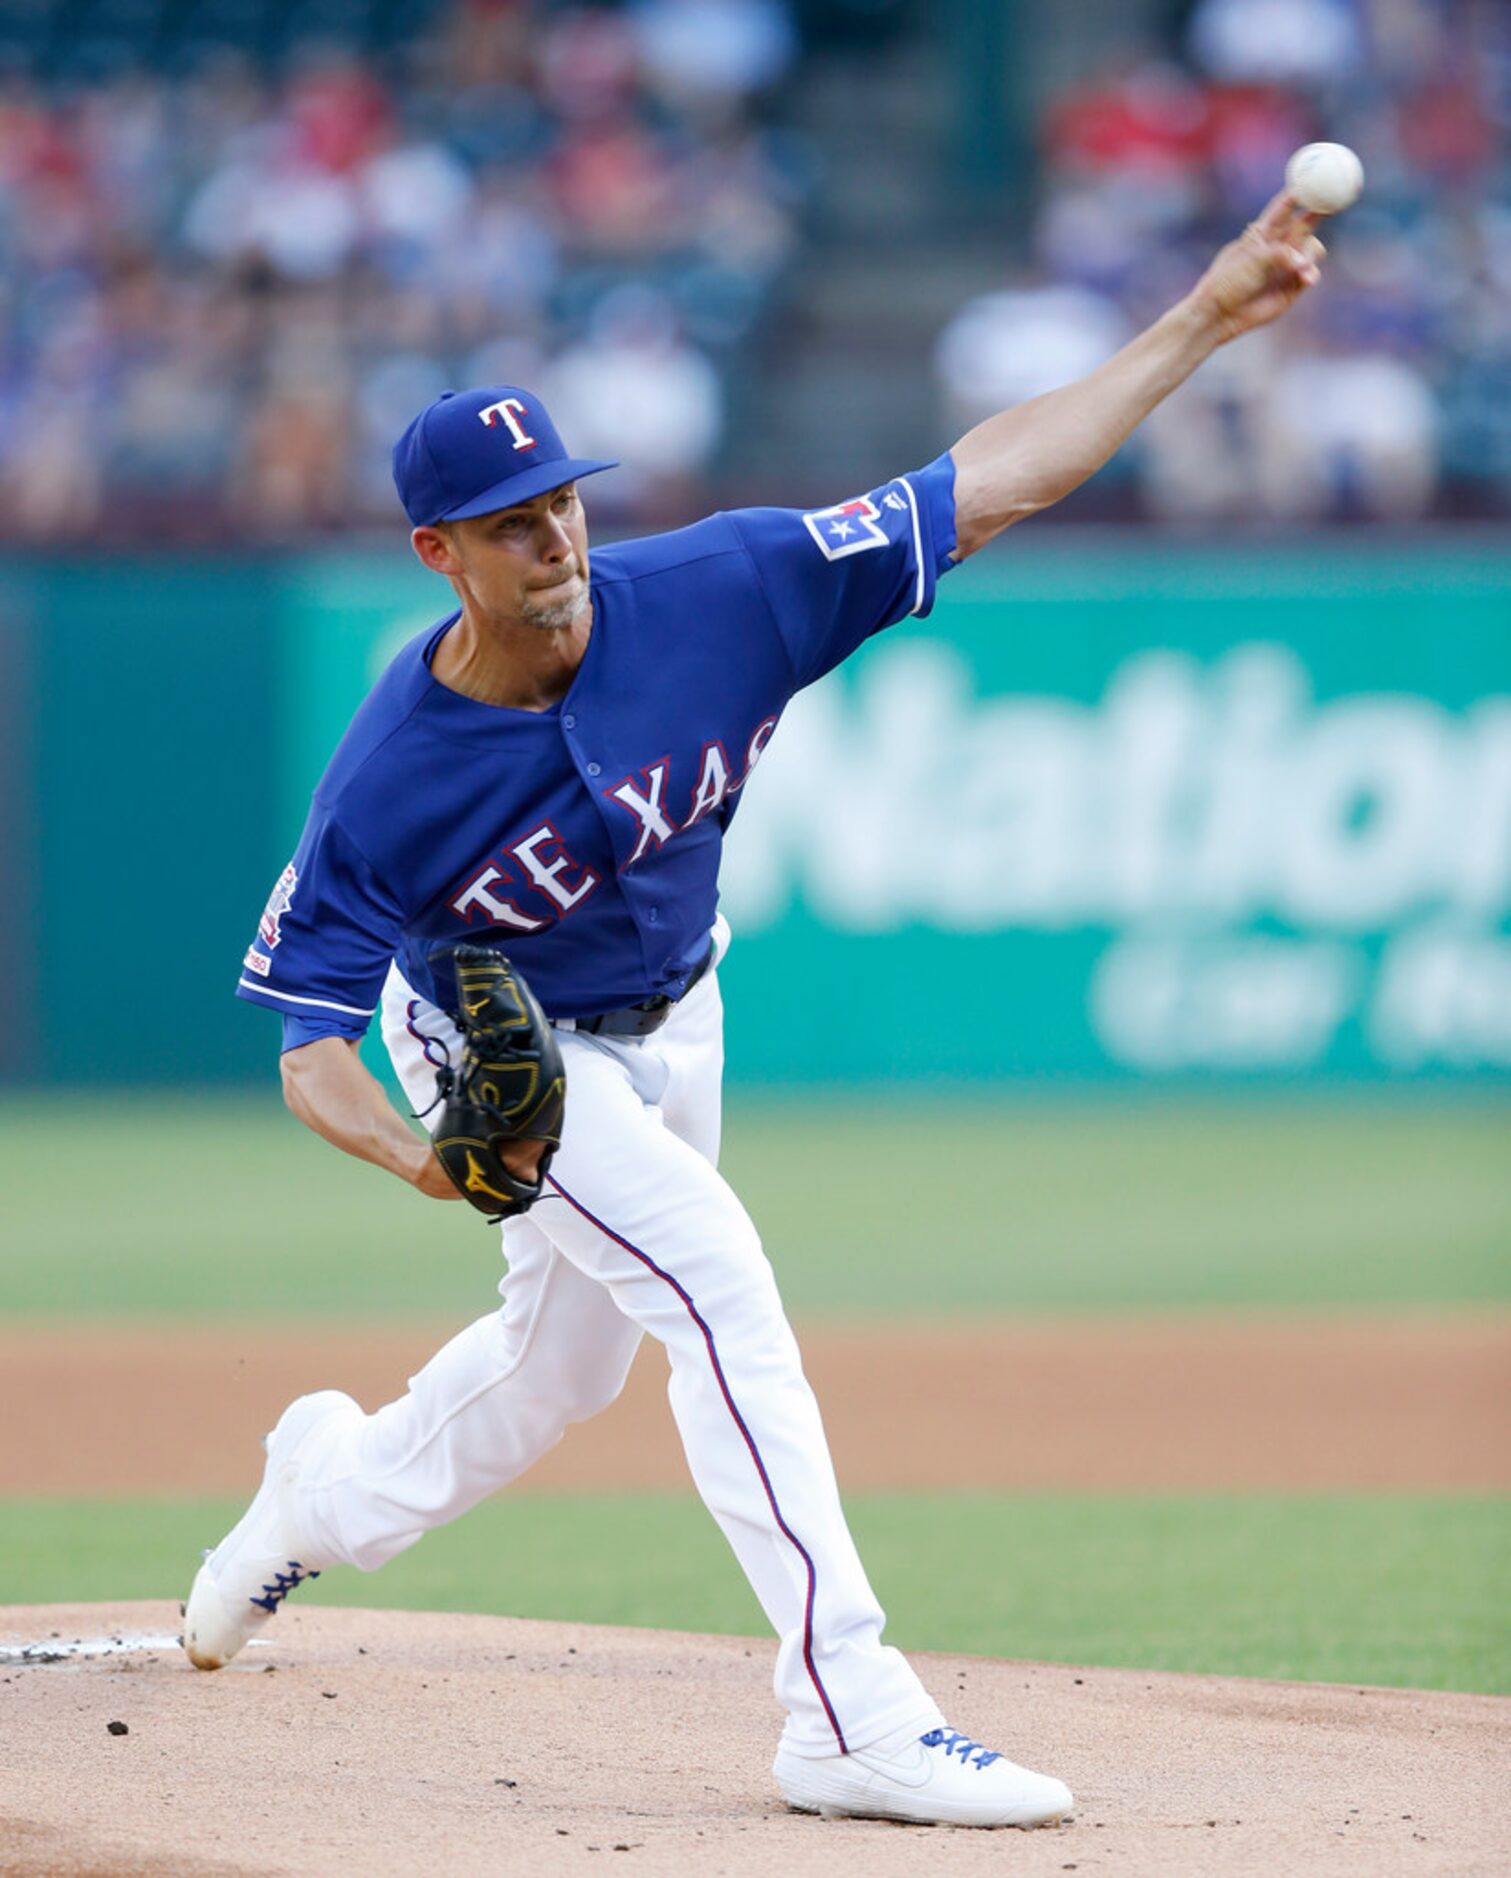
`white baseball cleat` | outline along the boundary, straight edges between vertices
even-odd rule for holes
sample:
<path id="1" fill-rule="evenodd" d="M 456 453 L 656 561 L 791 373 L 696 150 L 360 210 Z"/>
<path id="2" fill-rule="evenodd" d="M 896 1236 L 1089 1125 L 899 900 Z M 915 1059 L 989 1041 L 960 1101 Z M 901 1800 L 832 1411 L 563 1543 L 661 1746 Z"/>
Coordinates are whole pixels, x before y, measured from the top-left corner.
<path id="1" fill-rule="evenodd" d="M 792 1809 L 830 1817 L 853 1816 L 961 1826 L 1030 1828 L 1058 1823 L 1074 1810 L 1072 1792 L 1060 1781 L 1023 1768 L 953 1730 L 935 1729 L 897 1748 L 888 1743 L 885 1754 L 874 1748 L 812 1759 L 779 1748 L 773 1770 L 780 1790 Z"/>
<path id="2" fill-rule="evenodd" d="M 262 1483 L 241 1520 L 205 1560 L 197 1574 L 185 1608 L 184 1649 L 196 1668 L 213 1671 L 231 1660 L 276 1611 L 284 1598 L 304 1580 L 320 1575 L 309 1563 L 292 1516 L 292 1489 L 299 1470 L 299 1450 L 336 1414 L 363 1414 L 353 1398 L 339 1391 L 321 1391 L 299 1398 L 287 1408 L 263 1443 L 267 1456 Z"/>

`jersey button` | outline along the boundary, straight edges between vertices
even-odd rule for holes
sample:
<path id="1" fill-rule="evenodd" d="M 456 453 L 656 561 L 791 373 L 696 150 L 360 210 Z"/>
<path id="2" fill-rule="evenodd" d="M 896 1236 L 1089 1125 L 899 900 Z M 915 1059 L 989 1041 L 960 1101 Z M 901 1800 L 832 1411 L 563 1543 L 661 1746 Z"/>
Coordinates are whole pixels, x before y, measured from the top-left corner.
<path id="1" fill-rule="evenodd" d="M 574 714 L 566 714 L 563 718 L 563 724 L 568 730 L 576 727 L 576 718 Z"/>
<path id="2" fill-rule="evenodd" d="M 586 774 L 596 777 L 601 773 L 601 766 L 596 762 L 589 762 L 586 766 Z"/>
<path id="3" fill-rule="evenodd" d="M 659 908 L 653 906 L 648 909 L 647 917 L 650 923 L 654 923 L 658 921 L 659 917 Z"/>

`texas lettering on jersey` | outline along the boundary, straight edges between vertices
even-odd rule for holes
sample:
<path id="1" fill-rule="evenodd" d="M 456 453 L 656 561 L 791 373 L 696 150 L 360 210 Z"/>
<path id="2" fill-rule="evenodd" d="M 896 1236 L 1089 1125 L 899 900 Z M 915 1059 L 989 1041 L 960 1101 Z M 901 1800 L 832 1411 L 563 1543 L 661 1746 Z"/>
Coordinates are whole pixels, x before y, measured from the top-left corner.
<path id="1" fill-rule="evenodd" d="M 512 844 L 505 844 L 472 873 L 448 902 L 453 912 L 470 925 L 481 922 L 515 932 L 536 932 L 569 914 L 588 899 L 601 880 L 589 866 L 577 862 L 552 824 L 546 821 Z M 679 822 L 667 808 L 672 759 L 665 757 L 603 791 L 604 797 L 630 813 L 637 830 L 632 850 L 618 871 L 622 874 L 677 834 L 717 811 L 748 780 L 777 726 L 775 715 L 765 718 L 748 740 L 742 772 L 734 778 L 722 740 L 705 742 L 688 810 Z M 506 890 L 521 887 L 539 896 L 523 908 Z"/>

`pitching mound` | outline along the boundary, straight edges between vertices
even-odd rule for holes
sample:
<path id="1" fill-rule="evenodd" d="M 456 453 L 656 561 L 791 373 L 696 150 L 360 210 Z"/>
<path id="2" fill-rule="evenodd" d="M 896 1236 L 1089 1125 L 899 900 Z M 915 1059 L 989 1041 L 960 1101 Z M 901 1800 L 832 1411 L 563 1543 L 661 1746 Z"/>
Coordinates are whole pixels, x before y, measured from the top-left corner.
<path id="1" fill-rule="evenodd" d="M 291 1609 L 234 1666 L 209 1676 L 191 1670 L 176 1649 L 177 1605 L 0 1607 L 0 1872 L 9 1875 L 296 1874 L 300 1878 L 596 1872 L 907 1877 L 981 1872 L 1171 1874 L 1493 1874 L 1507 1869 L 1504 1770 L 1511 1741 L 1511 1703 L 1493 1698 L 1068 1668 L 941 1656 L 925 1660 L 925 1675 L 954 1717 L 1025 1760 L 1065 1776 L 1081 1803 L 1074 1824 L 1030 1835 L 823 1821 L 787 1813 L 768 1778 L 778 1719 L 768 1688 L 772 1646 L 748 1640 L 450 1615 Z"/>

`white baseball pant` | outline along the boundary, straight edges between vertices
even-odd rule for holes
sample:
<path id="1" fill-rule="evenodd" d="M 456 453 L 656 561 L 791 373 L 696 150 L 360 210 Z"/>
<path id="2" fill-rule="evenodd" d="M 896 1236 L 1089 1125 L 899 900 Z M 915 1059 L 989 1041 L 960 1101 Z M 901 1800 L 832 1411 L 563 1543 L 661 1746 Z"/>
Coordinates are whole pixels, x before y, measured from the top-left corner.
<path id="1" fill-rule="evenodd" d="M 621 1391 L 643 1331 L 664 1343 L 670 1360 L 669 1398 L 697 1489 L 723 1530 L 780 1640 L 774 1690 L 788 1713 L 783 1737 L 794 1751 L 814 1757 L 944 1725 L 905 1657 L 880 1642 L 884 1619 L 846 1525 L 820 1415 L 755 1228 L 717 1168 L 723 1017 L 715 970 L 710 970 L 651 1037 L 620 1041 L 560 1030 L 568 1089 L 563 1136 L 542 1201 L 504 1227 L 503 1307 L 465 1328 L 411 1380 L 407 1394 L 311 1448 L 299 1482 L 296 1516 L 314 1563 L 345 1562 L 370 1571 L 522 1474 L 570 1425 L 603 1410 Z M 417 997 L 395 968 L 383 996 L 383 1035 L 401 1081 L 417 1111 L 433 1099 L 435 1061 L 460 1049 L 460 1035 L 444 1013 Z"/>

